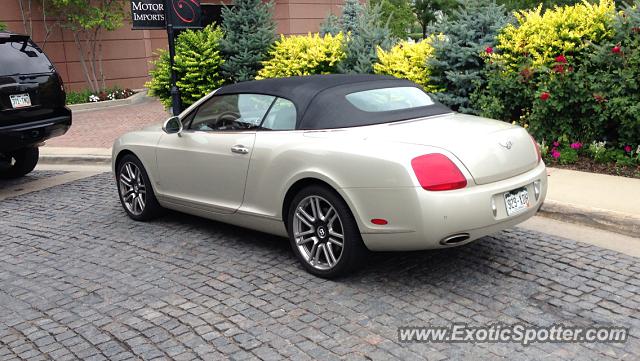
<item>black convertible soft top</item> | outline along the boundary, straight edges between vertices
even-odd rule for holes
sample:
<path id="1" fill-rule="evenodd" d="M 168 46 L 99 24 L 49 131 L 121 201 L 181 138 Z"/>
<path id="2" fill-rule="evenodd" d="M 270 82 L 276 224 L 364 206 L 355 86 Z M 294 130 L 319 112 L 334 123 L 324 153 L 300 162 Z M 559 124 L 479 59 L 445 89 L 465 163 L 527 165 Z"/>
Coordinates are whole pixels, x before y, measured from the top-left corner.
<path id="1" fill-rule="evenodd" d="M 391 111 L 371 112 L 360 110 L 346 99 L 346 95 L 351 93 L 381 88 L 402 87 L 414 87 L 422 89 L 419 85 L 410 81 L 382 75 L 355 75 L 331 74 L 268 79 L 242 82 L 221 87 L 215 94 L 237 94 L 248 93 L 272 95 L 290 100 L 295 104 L 297 114 L 296 129 L 326 129 L 359 126 L 385 123 L 441 114 L 450 113 L 450 109 L 441 104 L 434 101 L 433 105 Z"/>

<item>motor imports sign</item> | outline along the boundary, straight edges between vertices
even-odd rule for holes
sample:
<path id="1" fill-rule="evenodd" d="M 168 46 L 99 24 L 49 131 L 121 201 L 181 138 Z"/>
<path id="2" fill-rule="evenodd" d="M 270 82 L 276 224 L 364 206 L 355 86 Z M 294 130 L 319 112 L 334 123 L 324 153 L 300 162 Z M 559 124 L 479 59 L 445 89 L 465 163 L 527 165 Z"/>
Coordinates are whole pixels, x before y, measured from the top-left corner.
<path id="1" fill-rule="evenodd" d="M 131 0 L 132 26 L 134 30 L 153 29 L 163 29 L 167 27 L 167 22 L 172 25 L 174 29 L 197 28 L 201 28 L 201 22 L 202 10 L 199 0 Z"/>
<path id="2" fill-rule="evenodd" d="M 131 0 L 132 27 L 134 30 L 151 29 L 162 29 L 166 28 L 165 0 Z"/>

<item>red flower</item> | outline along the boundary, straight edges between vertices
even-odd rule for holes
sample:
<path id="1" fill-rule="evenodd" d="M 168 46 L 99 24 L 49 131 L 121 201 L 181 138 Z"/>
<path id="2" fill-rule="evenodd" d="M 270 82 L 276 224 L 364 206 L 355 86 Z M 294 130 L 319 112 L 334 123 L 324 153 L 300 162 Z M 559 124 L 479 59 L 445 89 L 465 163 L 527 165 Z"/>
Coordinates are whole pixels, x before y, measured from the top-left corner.
<path id="1" fill-rule="evenodd" d="M 548 100 L 550 98 L 550 94 L 547 92 L 542 92 L 540 95 L 540 99 L 544 101 Z"/>
<path id="2" fill-rule="evenodd" d="M 630 145 L 626 145 L 624 148 L 625 152 L 631 153 L 630 152 L 632 151 L 632 147 Z"/>
<path id="3" fill-rule="evenodd" d="M 606 100 L 603 96 L 598 94 L 594 94 L 593 96 L 596 101 L 596 102 L 601 103 L 605 102 Z"/>
<path id="4" fill-rule="evenodd" d="M 525 69 L 521 70 L 520 75 L 522 76 L 524 80 L 529 80 L 533 75 L 532 71 L 528 68 L 523 68 Z"/>
<path id="5" fill-rule="evenodd" d="M 564 64 L 568 63 L 567 62 L 567 60 L 565 56 L 564 55 L 560 55 L 555 58 L 556 62 Z"/>
<path id="6" fill-rule="evenodd" d="M 617 45 L 613 47 L 611 51 L 613 52 L 611 53 L 617 54 L 621 53 L 621 47 L 618 45 Z"/>
<path id="7" fill-rule="evenodd" d="M 492 47 L 486 47 L 485 52 L 488 54 L 492 54 L 494 50 L 493 49 Z"/>
<path id="8" fill-rule="evenodd" d="M 563 65 L 557 65 L 553 68 L 554 72 L 560 73 L 564 73 L 565 69 Z"/>

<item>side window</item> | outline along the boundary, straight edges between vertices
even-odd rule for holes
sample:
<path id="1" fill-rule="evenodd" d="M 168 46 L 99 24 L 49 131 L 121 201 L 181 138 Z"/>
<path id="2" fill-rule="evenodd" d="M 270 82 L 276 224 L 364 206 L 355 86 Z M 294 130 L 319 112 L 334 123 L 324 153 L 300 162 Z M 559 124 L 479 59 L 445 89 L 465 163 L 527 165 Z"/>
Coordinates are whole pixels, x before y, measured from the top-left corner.
<path id="1" fill-rule="evenodd" d="M 296 125 L 296 109 L 294 104 L 290 101 L 282 98 L 278 98 L 265 118 L 261 128 L 272 130 L 294 130 Z"/>
<path id="2" fill-rule="evenodd" d="M 258 127 L 272 103 L 275 97 L 266 95 L 254 94 L 234 94 L 232 95 L 226 95 L 214 96 L 208 100 L 199 107 L 191 123 L 190 129 L 204 131 L 232 131 L 252 129 Z"/>

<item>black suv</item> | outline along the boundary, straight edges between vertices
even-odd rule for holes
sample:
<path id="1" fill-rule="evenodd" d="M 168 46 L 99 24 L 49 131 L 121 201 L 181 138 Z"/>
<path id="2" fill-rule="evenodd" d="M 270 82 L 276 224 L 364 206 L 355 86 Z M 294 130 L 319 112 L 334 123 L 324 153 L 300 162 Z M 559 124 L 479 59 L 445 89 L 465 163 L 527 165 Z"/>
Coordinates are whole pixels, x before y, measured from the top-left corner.
<path id="1" fill-rule="evenodd" d="M 44 53 L 28 36 L 5 32 L 0 32 L 0 178 L 12 178 L 22 176 L 32 171 L 37 164 L 39 155 L 38 147 L 47 139 L 65 134 L 71 125 L 71 112 L 65 105 L 66 95 L 61 78 L 50 61 Z"/>

